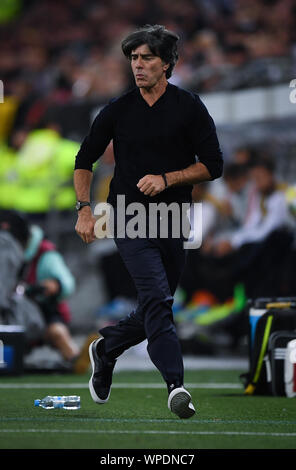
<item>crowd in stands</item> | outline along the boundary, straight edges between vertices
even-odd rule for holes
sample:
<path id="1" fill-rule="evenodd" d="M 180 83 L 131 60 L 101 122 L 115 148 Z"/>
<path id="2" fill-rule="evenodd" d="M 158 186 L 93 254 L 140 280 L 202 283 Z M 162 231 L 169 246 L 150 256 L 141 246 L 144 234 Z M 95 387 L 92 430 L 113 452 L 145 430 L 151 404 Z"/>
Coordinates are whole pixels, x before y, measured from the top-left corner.
<path id="1" fill-rule="evenodd" d="M 180 36 L 179 59 L 170 82 L 198 93 L 235 90 L 290 81 L 295 74 L 296 56 L 296 0 L 62 0 L 13 0 L 11 13 L 0 5 L 0 77 L 4 85 L 5 100 L 0 111 L 0 209 L 16 209 L 23 212 L 46 212 L 51 209 L 73 211 L 75 200 L 72 182 L 74 159 L 80 145 L 68 139 L 56 123 L 44 119 L 49 106 L 90 101 L 106 101 L 130 88 L 133 84 L 128 64 L 120 49 L 121 39 L 133 29 L 147 23 L 163 24 Z M 189 250 L 187 266 L 180 284 L 183 295 L 180 305 L 185 309 L 193 299 L 198 299 L 198 291 L 206 292 L 211 305 L 222 304 L 234 296 L 238 285 L 243 285 L 246 297 L 296 295 L 294 268 L 296 259 L 295 236 L 295 221 L 289 211 L 286 196 L 286 185 L 277 180 L 275 161 L 261 149 L 243 147 L 228 156 L 223 179 L 194 187 L 193 194 L 194 202 L 203 202 L 203 243 L 199 250 Z M 133 301 L 136 293 L 116 253 L 112 252 L 101 260 L 110 302 L 121 296 Z M 102 178 L 95 192 L 95 201 L 104 199 L 113 169 L 113 152 L 110 144 L 99 166 Z"/>
<path id="2" fill-rule="evenodd" d="M 29 123 L 33 123 L 38 119 L 49 102 L 63 103 L 72 100 L 101 97 L 107 98 L 119 94 L 131 85 L 131 79 L 125 59 L 120 51 L 120 43 L 123 37 L 132 30 L 146 23 L 160 23 L 177 32 L 180 37 L 179 59 L 171 82 L 198 92 L 237 89 L 259 85 L 266 85 L 290 80 L 295 68 L 296 14 L 296 0 L 99 0 L 65 0 L 61 2 L 57 0 L 18 0 L 19 8 L 12 19 L 0 22 L 0 63 L 1 77 L 5 86 L 5 94 L 14 96 L 28 105 L 34 103 L 30 110 Z"/>
<path id="3" fill-rule="evenodd" d="M 62 2 L 55 0 L 14 0 L 0 4 L 0 77 L 4 85 L 5 99 L 0 108 L 0 171 L 2 207 L 6 207 L 7 184 L 14 185 L 15 190 L 13 196 L 19 200 L 12 207 L 25 211 L 32 202 L 28 188 L 39 140 L 35 128 L 51 129 L 44 132 L 44 146 L 46 155 L 37 172 L 40 186 L 49 186 L 40 175 L 50 180 L 51 161 L 59 159 L 58 170 L 62 174 L 53 182 L 67 192 L 63 200 L 49 202 L 50 191 L 37 198 L 33 195 L 33 213 L 51 208 L 71 208 L 75 195 L 68 188 L 72 169 L 69 157 L 77 145 L 67 140 L 60 141 L 59 137 L 78 141 L 82 139 L 84 131 L 65 131 L 64 126 L 72 122 L 74 112 L 61 121 L 51 117 L 49 110 L 56 106 L 93 101 L 104 102 L 130 88 L 133 84 L 129 66 L 120 49 L 121 39 L 133 29 L 146 23 L 160 23 L 177 32 L 180 37 L 179 57 L 171 82 L 199 93 L 220 90 L 229 90 L 290 80 L 295 68 L 296 0 L 170 0 L 66 0 Z M 16 157 L 20 152 L 22 164 L 15 169 Z M 19 184 L 22 192 L 26 191 L 27 197 L 18 198 Z M 61 143 L 53 150 L 51 139 Z M 81 127 L 86 119 L 80 118 Z M 47 176 L 44 168 L 47 164 Z"/>

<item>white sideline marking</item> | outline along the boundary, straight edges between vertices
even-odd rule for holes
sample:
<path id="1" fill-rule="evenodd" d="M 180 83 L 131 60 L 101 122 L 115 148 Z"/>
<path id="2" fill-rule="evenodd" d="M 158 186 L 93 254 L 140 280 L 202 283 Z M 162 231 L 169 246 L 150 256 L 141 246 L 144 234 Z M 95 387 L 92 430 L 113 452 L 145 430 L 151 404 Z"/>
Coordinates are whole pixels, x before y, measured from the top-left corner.
<path id="1" fill-rule="evenodd" d="M 262 436 L 285 437 L 296 437 L 296 433 L 264 432 L 224 431 L 219 432 L 213 431 L 169 431 L 147 430 L 106 430 L 64 429 L 27 429 L 23 430 L 17 429 L 0 429 L 1 434 L 2 433 L 69 433 L 80 434 L 84 433 L 97 434 L 138 434 L 136 435 L 145 434 L 152 434 L 175 435 L 223 435 L 236 436 L 234 435 L 243 436 Z"/>
<path id="2" fill-rule="evenodd" d="M 17 389 L 21 388 L 30 389 L 61 388 L 70 389 L 74 388 L 79 389 L 84 389 L 88 388 L 88 383 L 23 383 L 0 383 L 0 389 Z M 235 383 L 185 383 L 186 388 L 190 389 L 243 389 L 242 385 Z M 112 389 L 161 389 L 166 388 L 166 384 L 156 383 L 112 383 Z"/>
<path id="3" fill-rule="evenodd" d="M 140 423 L 151 423 L 162 424 L 162 423 L 183 425 L 198 424 L 213 424 L 217 425 L 234 424 L 244 424 L 277 425 L 281 424 L 287 426 L 296 424 L 296 421 L 276 420 L 236 420 L 214 419 L 192 419 L 188 420 L 172 419 L 156 419 L 134 418 L 99 418 L 95 417 L 91 418 L 72 417 L 66 416 L 62 417 L 60 415 L 58 419 L 59 421 L 75 422 L 75 423 L 79 422 L 114 423 L 120 424 L 127 423 L 139 424 Z M 47 416 L 30 418 L 24 417 L 4 418 L 0 417 L 0 422 L 26 422 L 34 420 L 42 422 L 56 421 L 56 418 Z"/>

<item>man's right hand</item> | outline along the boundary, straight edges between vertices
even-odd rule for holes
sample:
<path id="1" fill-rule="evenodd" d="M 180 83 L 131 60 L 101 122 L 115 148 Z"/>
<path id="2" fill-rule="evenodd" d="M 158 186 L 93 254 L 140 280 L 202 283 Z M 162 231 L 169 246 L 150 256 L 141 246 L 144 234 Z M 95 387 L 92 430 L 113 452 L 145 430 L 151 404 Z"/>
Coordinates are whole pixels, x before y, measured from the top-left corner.
<path id="1" fill-rule="evenodd" d="M 75 227 L 76 232 L 85 243 L 89 243 L 93 242 L 96 238 L 94 231 L 94 227 L 96 222 L 96 218 L 92 216 L 91 208 L 88 206 L 84 206 L 78 213 L 78 218 Z"/>

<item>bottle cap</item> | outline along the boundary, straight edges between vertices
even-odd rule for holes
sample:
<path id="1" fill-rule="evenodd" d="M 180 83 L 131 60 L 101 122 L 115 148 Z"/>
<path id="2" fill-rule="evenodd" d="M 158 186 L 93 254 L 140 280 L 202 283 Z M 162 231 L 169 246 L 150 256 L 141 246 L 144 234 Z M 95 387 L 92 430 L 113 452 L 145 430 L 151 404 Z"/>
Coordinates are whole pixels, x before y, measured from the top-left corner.
<path id="1" fill-rule="evenodd" d="M 39 405 L 41 401 L 40 399 L 35 399 L 34 402 L 34 406 L 39 406 Z"/>

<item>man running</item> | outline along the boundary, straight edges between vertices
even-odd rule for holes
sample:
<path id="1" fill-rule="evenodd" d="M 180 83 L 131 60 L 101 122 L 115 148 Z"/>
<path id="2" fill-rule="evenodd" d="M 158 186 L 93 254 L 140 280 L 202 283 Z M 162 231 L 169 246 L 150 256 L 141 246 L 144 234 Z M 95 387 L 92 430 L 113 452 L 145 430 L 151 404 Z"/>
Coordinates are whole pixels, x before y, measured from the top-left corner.
<path id="1" fill-rule="evenodd" d="M 75 228 L 79 236 L 88 244 L 95 239 L 94 227 L 96 220 L 92 214 L 90 206 L 90 190 L 92 179 L 92 165 L 104 152 L 109 143 L 113 138 L 115 169 L 107 202 L 112 205 L 116 215 L 118 196 L 124 196 L 126 205 L 136 202 L 148 208 L 151 203 L 191 203 L 192 185 L 220 177 L 222 173 L 223 161 L 214 123 L 206 108 L 197 95 L 167 82 L 178 59 L 177 46 L 178 36 L 160 25 L 146 25 L 125 38 L 122 43 L 122 51 L 130 61 L 136 87 L 105 106 L 96 118 L 76 157 L 74 182 L 77 198 L 78 219 Z M 144 237 L 132 238 L 127 235 L 121 237 L 114 235 L 114 240 L 137 289 L 138 307 L 115 326 L 106 327 L 99 331 L 101 336 L 91 344 L 89 351 L 92 367 L 92 373 L 89 383 L 90 394 L 96 403 L 105 403 L 109 398 L 112 381 L 112 375 L 116 360 L 125 350 L 147 338 L 148 342 L 147 351 L 152 361 L 160 372 L 167 385 L 169 409 L 181 418 L 190 418 L 195 412 L 190 393 L 184 388 L 184 374 L 182 354 L 174 323 L 172 309 L 173 299 L 185 262 L 184 240 L 182 236 L 175 238 L 170 229 L 167 237 Z"/>

